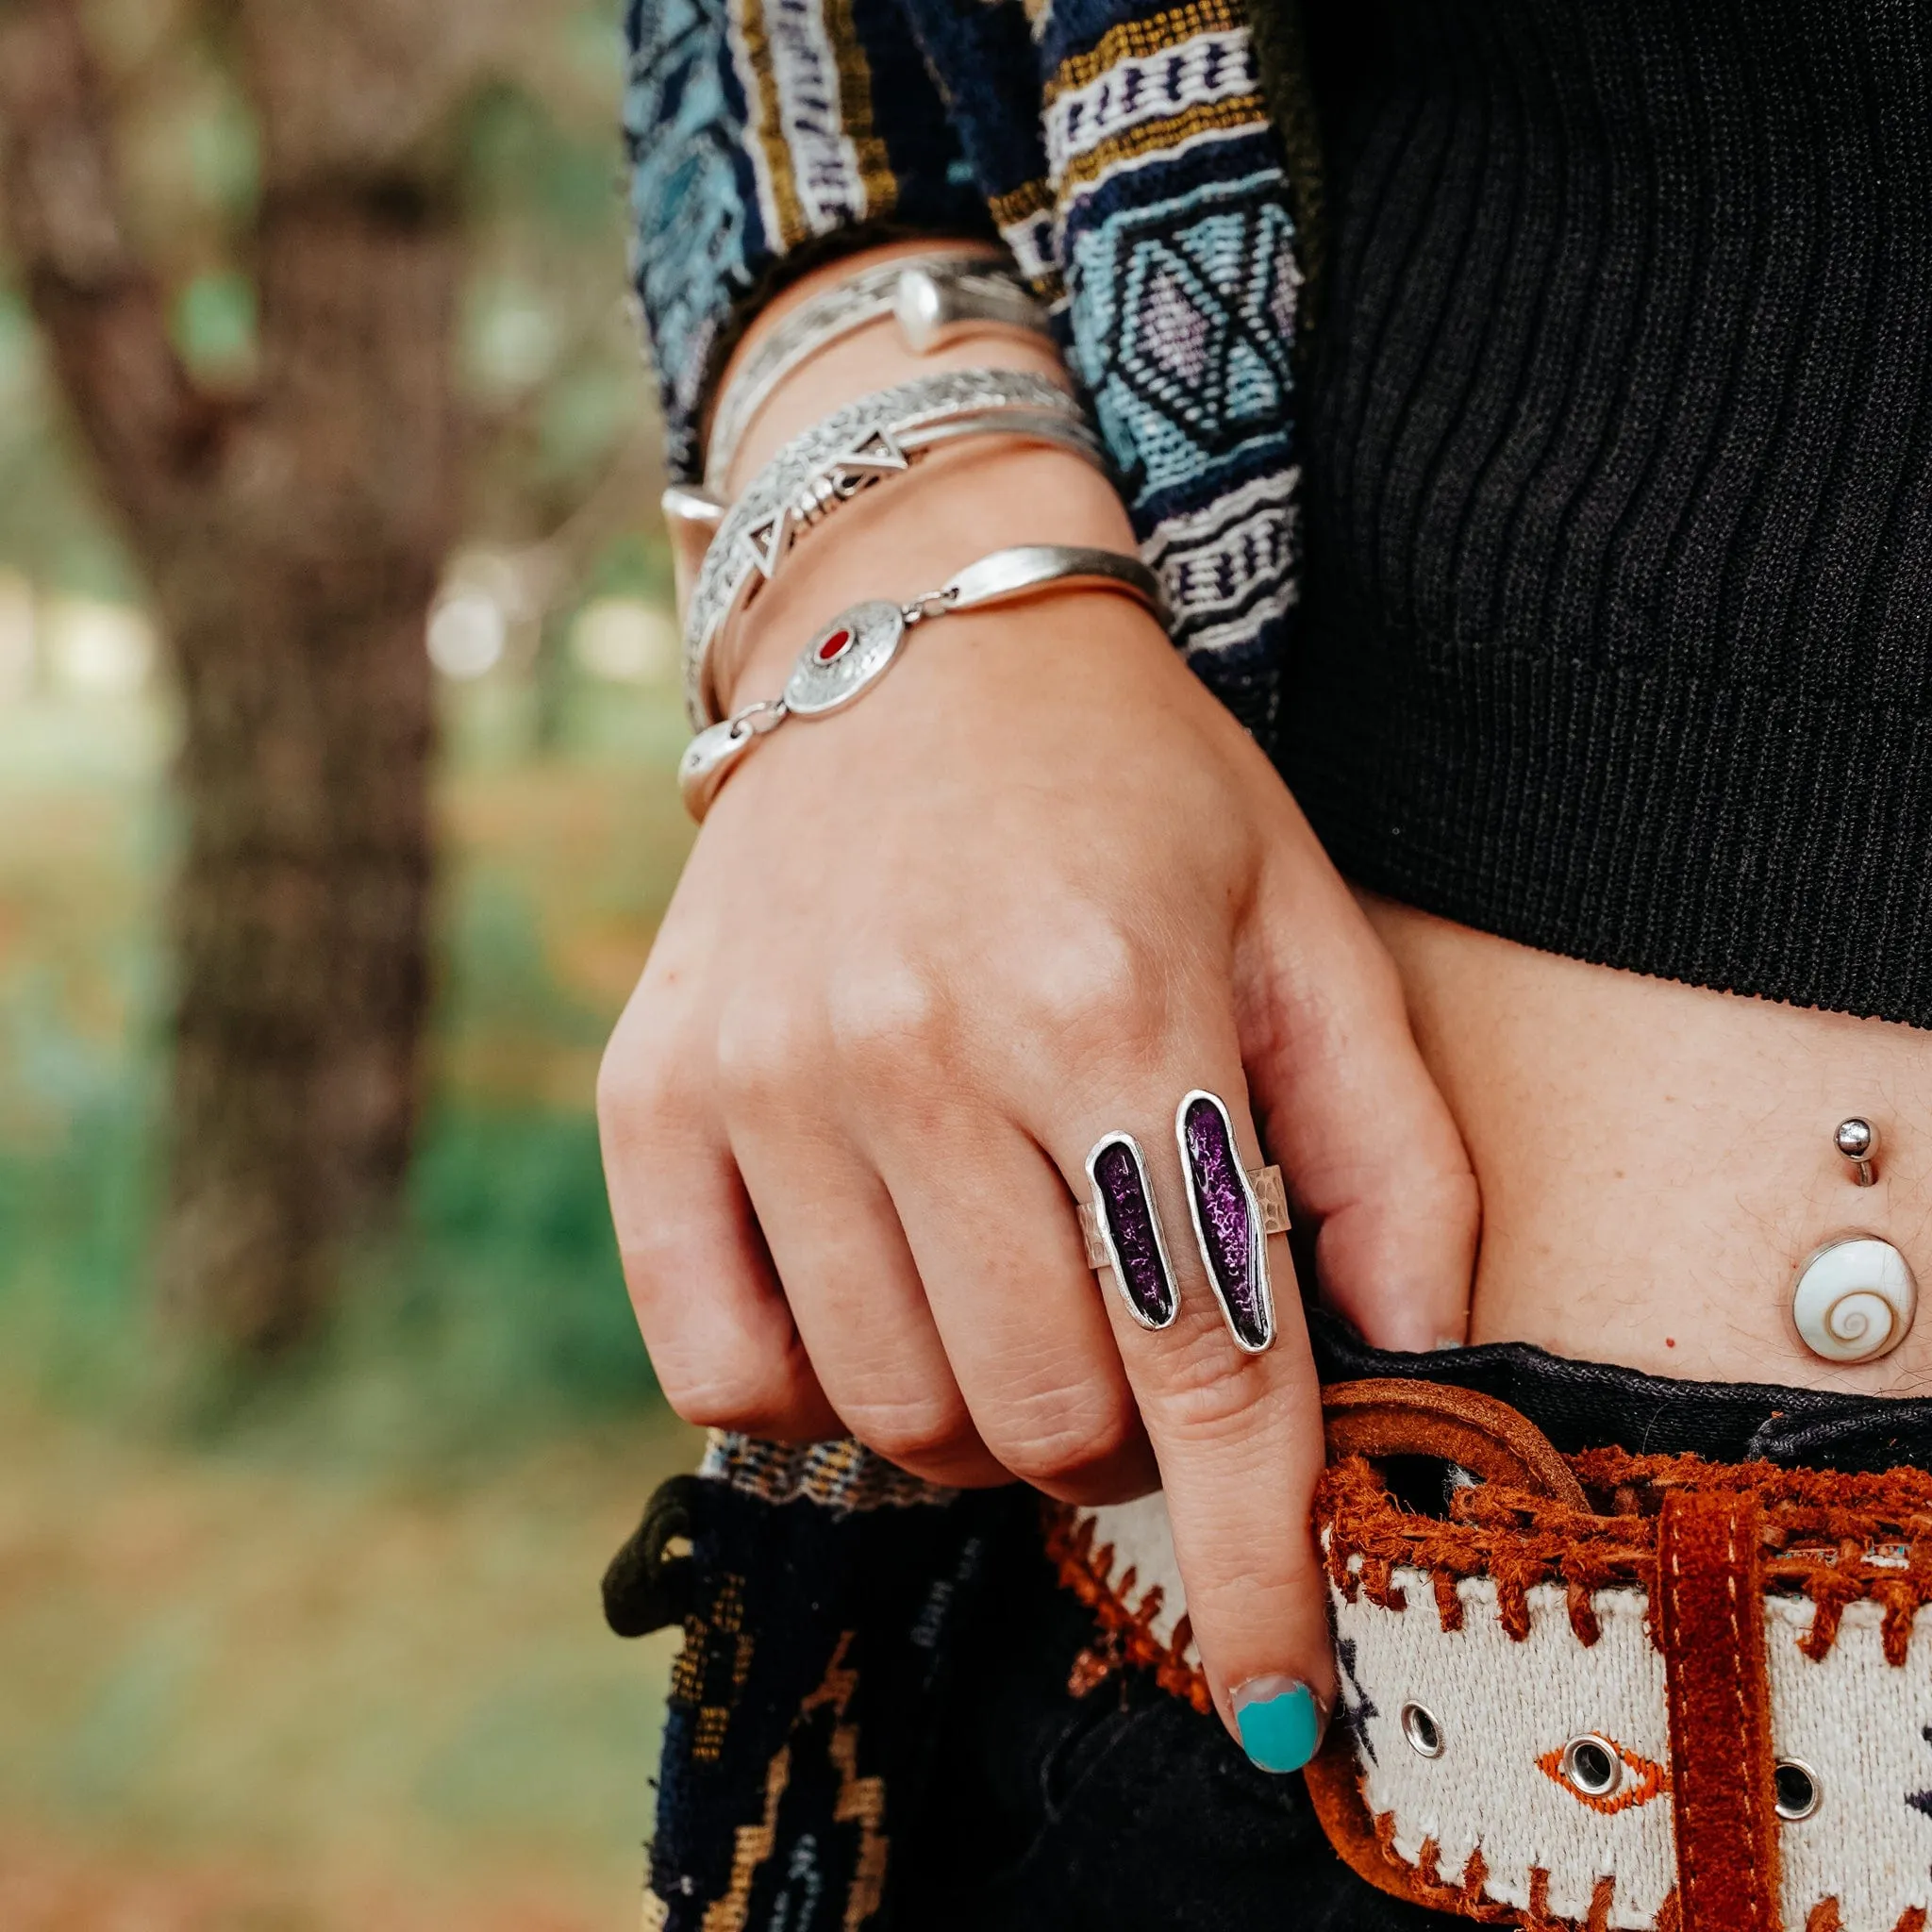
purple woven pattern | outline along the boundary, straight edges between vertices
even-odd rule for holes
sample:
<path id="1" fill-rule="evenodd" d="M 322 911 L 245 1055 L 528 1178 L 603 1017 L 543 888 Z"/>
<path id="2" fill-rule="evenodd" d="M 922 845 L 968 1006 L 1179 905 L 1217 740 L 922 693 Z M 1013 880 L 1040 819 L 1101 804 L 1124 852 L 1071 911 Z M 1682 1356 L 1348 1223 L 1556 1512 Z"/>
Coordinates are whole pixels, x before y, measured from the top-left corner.
<path id="1" fill-rule="evenodd" d="M 1274 1336 L 1274 1314 L 1266 1271 L 1265 1240 L 1224 1112 L 1210 1097 L 1198 1094 L 1186 1105 L 1181 1123 L 1181 1140 L 1203 1257 L 1216 1286 L 1230 1325 L 1241 1345 L 1255 1351 L 1268 1346 Z"/>
<path id="2" fill-rule="evenodd" d="M 1099 1209 L 1119 1265 L 1118 1272 L 1126 1298 L 1139 1318 L 1151 1326 L 1163 1327 L 1173 1321 L 1177 1307 L 1176 1291 L 1170 1274 L 1140 1160 L 1131 1142 L 1124 1138 L 1108 1141 L 1093 1157 L 1091 1168 Z"/>

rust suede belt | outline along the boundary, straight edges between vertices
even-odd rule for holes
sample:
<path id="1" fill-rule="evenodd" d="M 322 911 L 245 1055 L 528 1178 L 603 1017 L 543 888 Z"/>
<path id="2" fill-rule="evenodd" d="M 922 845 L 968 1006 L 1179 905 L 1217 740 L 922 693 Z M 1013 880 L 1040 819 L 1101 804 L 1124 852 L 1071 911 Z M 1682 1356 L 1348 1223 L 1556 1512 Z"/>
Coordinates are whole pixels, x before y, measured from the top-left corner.
<path id="1" fill-rule="evenodd" d="M 1596 1450 L 1566 1457 L 1517 1411 L 1490 1396 L 1426 1382 L 1374 1380 L 1324 1390 L 1330 1462 L 1317 1493 L 1316 1523 L 1330 1586 L 1341 1694 L 1327 1745 L 1306 1777 L 1331 1843 L 1362 1876 L 1397 1897 L 1487 1923 L 1597 1932 L 1619 1926 L 1676 1932 L 1924 1932 L 1932 1874 L 1932 1475 L 1913 1468 L 1869 1475 Z M 1149 1666 L 1173 1692 L 1208 1708 L 1159 1496 L 1113 1508 L 1055 1512 L 1048 1536 L 1064 1579 L 1097 1613 L 1108 1655 Z"/>

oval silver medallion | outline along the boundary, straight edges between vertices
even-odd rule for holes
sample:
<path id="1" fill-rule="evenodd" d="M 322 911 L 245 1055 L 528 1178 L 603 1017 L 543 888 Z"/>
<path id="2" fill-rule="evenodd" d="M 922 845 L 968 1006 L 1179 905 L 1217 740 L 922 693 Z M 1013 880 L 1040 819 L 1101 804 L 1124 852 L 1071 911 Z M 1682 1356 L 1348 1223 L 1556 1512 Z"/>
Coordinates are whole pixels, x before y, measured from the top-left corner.
<path id="1" fill-rule="evenodd" d="M 802 716 L 821 715 L 851 702 L 890 666 L 906 636 L 907 625 L 900 606 L 879 599 L 852 607 L 839 615 L 800 652 L 785 687 L 784 700 L 790 711 Z"/>

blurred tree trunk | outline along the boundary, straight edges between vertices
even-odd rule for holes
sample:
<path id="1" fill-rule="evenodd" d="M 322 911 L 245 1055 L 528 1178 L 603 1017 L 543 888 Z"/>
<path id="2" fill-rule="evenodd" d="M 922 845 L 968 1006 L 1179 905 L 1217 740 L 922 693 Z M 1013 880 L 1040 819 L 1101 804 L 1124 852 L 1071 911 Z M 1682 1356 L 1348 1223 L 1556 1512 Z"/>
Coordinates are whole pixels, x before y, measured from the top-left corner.
<path id="1" fill-rule="evenodd" d="M 158 291 L 126 235 L 114 189 L 112 127 L 75 0 L 0 0 L 0 192 L 18 264 L 75 416 L 149 580 L 186 701 L 180 777 L 188 841 L 175 903 L 177 997 L 167 1201 L 158 1264 L 164 1307 L 233 1348 L 265 1352 L 297 1339 L 326 1304 L 343 1240 L 382 1218 L 405 1174 L 418 1108 L 431 853 L 428 771 L 434 720 L 424 622 L 453 532 L 459 453 L 452 375 L 458 251 L 446 172 L 436 159 L 433 119 L 464 52 L 451 42 L 463 9 L 375 0 L 243 0 L 238 23 L 261 133 L 265 174 L 252 260 L 258 298 L 259 379 L 246 396 L 210 397 L 191 380 L 170 347 Z"/>

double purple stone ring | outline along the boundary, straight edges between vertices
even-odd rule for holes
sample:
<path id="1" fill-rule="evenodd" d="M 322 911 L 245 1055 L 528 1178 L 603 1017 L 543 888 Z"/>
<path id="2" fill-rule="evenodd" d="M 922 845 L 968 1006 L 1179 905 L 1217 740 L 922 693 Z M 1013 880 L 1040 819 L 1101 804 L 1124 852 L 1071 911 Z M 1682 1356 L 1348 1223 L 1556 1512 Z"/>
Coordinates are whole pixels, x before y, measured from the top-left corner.
<path id="1" fill-rule="evenodd" d="M 1275 1326 L 1266 1238 L 1289 1230 L 1285 1190 L 1278 1166 L 1246 1172 L 1240 1161 L 1230 1115 L 1221 1098 L 1201 1089 L 1185 1094 L 1176 1111 L 1175 1125 L 1191 1221 L 1203 1264 L 1232 1337 L 1244 1353 L 1260 1353 L 1273 1343 Z M 1140 1325 L 1155 1331 L 1170 1326 L 1178 1310 L 1178 1291 L 1141 1149 L 1132 1136 L 1114 1132 L 1095 1143 L 1085 1163 L 1093 1201 L 1078 1210 L 1090 1268 L 1110 1269 L 1130 1314 Z"/>

